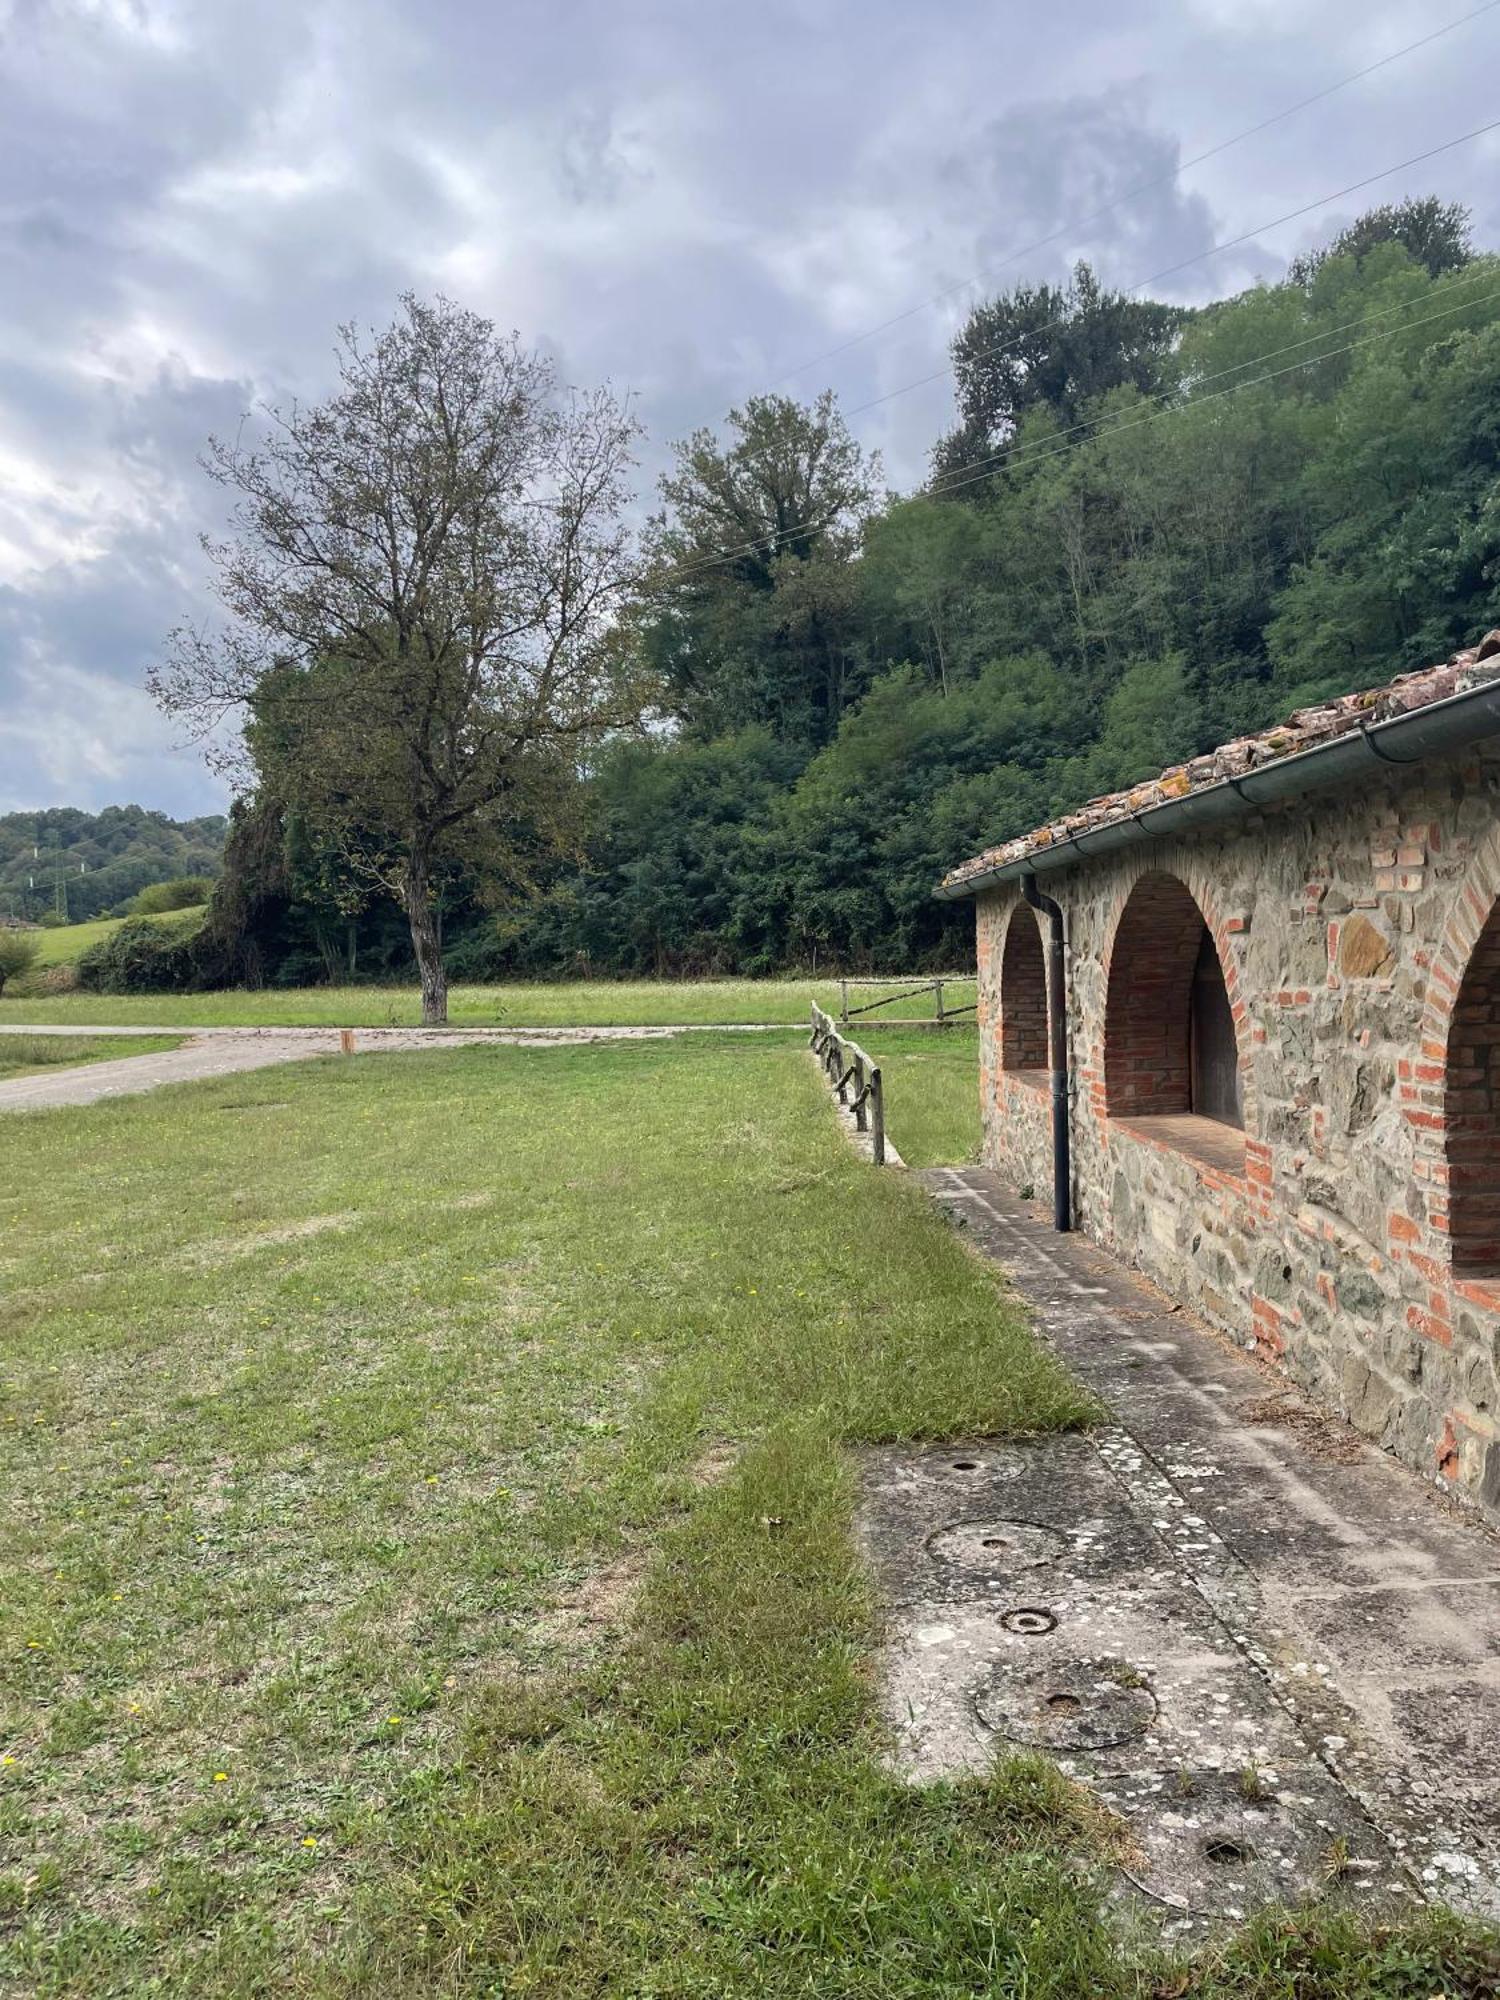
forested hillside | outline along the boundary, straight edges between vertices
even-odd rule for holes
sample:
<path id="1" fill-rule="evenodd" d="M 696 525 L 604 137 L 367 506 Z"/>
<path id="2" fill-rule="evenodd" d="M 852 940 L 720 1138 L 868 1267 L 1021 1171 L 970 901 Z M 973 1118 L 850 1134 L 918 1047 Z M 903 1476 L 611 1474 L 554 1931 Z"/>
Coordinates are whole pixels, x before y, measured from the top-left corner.
<path id="1" fill-rule="evenodd" d="M 215 876 L 220 870 L 227 820 L 219 815 L 180 822 L 131 804 L 92 814 L 71 807 L 0 815 L 0 913 L 34 919 L 55 911 L 73 923 L 112 913 L 147 886 L 187 876 Z"/>
<path id="2" fill-rule="evenodd" d="M 756 446 L 757 427 L 792 437 L 814 527 L 764 556 L 681 571 L 648 621 L 685 733 L 678 743 L 623 747 L 598 781 L 591 863 L 559 888 L 517 941 L 533 962 L 766 968 L 811 958 L 890 966 L 958 953 L 965 917 L 931 901 L 933 878 L 961 855 L 1327 693 L 1441 657 L 1500 615 L 1500 259 L 1470 258 L 1453 228 L 1421 243 L 1426 261 L 1367 228 L 1368 248 L 1312 261 L 1290 281 L 1189 316 L 1101 297 L 1086 272 L 1067 295 L 1023 290 L 978 311 L 955 345 L 961 424 L 938 448 L 928 491 L 876 511 L 830 406 L 804 440 L 805 416 L 778 405 L 755 405 L 724 447 L 697 439 L 668 493 L 659 555 L 672 566 L 754 538 L 771 503 L 744 498 L 775 451 Z"/>
<path id="3" fill-rule="evenodd" d="M 1438 659 L 1500 619 L 1500 258 L 1473 252 L 1462 212 L 1424 201 L 1373 213 L 1282 281 L 1196 311 L 1104 293 L 1085 267 L 1065 289 L 1022 286 L 977 308 L 952 345 L 958 422 L 935 446 L 923 490 L 891 497 L 829 395 L 808 406 L 770 395 L 678 445 L 648 540 L 649 568 L 624 633 L 657 690 L 648 728 L 614 743 L 585 774 L 585 832 L 568 863 L 517 864 L 502 907 L 480 908 L 474 884 L 454 876 L 444 890 L 445 943 L 454 975 L 916 967 L 966 956 L 969 916 L 931 897 L 938 873 L 969 852 L 1321 696 Z M 312 834 L 278 771 L 276 717 L 252 726 L 264 782 L 236 819 L 217 927 L 238 977 L 397 970 L 410 956 L 402 923 Z"/>

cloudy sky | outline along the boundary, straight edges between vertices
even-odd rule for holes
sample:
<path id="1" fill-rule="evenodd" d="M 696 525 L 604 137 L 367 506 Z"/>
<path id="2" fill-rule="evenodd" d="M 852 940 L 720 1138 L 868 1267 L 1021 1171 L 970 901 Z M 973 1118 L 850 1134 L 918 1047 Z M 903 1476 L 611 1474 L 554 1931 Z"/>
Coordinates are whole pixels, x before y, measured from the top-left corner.
<path id="1" fill-rule="evenodd" d="M 887 396 L 942 366 L 946 341 L 979 279 L 1056 276 L 1081 254 L 1122 287 L 1194 257 L 1158 294 L 1193 301 L 1280 274 L 1287 257 L 1373 202 L 1433 190 L 1471 205 L 1480 243 L 1500 246 L 1500 134 L 1481 139 L 1277 228 L 1274 219 L 1493 119 L 1500 6 L 1174 179 L 1178 164 L 1471 11 L 1475 1 L 1249 0 L 942 0 L 765 0 L 754 9 L 707 0 L 0 0 L 0 810 L 135 801 L 181 814 L 219 808 L 223 789 L 151 709 L 141 676 L 165 630 L 205 605 L 198 537 L 218 503 L 195 463 L 204 439 L 258 404 L 326 390 L 336 323 L 387 321 L 399 291 L 443 292 L 554 351 L 567 378 L 633 389 L 649 432 L 641 483 L 649 487 L 667 441 L 763 387 L 840 393 L 860 436 L 883 451 L 890 481 L 912 483 L 950 409 L 944 381 Z M 1155 183 L 1094 222 L 1085 218 L 1145 181 Z M 1252 240 L 1216 257 L 1201 252 L 1248 231 Z"/>

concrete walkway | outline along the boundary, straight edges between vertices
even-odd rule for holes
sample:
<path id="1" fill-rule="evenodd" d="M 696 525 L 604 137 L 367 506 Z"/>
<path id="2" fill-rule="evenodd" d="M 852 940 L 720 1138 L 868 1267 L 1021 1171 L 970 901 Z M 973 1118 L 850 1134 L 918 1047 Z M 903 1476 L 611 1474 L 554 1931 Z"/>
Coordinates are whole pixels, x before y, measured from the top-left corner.
<path id="1" fill-rule="evenodd" d="M 119 1027 L 85 1024 L 31 1026 L 4 1022 L 2 1032 L 36 1036 L 140 1037 L 180 1034 L 187 1038 L 174 1050 L 68 1067 L 0 1082 L 0 1112 L 90 1104 L 107 1098 L 140 1093 L 171 1083 L 202 1080 L 311 1057 L 344 1054 L 342 1035 L 353 1035 L 354 1053 L 401 1052 L 466 1046 L 476 1042 L 529 1047 L 575 1046 L 609 1041 L 658 1039 L 693 1032 L 765 1032 L 770 1024 L 710 1029 L 700 1024 L 515 1029 L 469 1028 L 436 1029 L 368 1027 L 345 1031 L 335 1027 Z"/>
<path id="2" fill-rule="evenodd" d="M 1027 1302 L 1040 1334 L 1107 1405 L 1113 1422 L 1085 1438 L 1032 1445 L 1038 1479 L 991 1446 L 929 1454 L 893 1470 L 905 1497 L 892 1507 L 875 1476 L 870 1506 L 899 1540 L 902 1514 L 918 1522 L 893 1573 L 908 1578 L 914 1560 L 931 1596 L 934 1550 L 951 1577 L 972 1572 L 976 1552 L 925 1532 L 920 1516 L 1028 1515 L 1036 1546 L 1012 1522 L 979 1539 L 989 1569 L 1025 1566 L 1024 1600 L 1053 1625 L 1005 1624 L 1004 1597 L 985 1598 L 986 1615 L 922 1626 L 893 1675 L 911 1682 L 921 1633 L 968 1631 L 949 1678 L 971 1681 L 957 1763 L 1015 1734 L 1005 1712 L 1019 1644 L 1032 1675 L 1043 1648 L 1081 1644 L 1067 1628 L 1079 1605 L 1130 1634 L 1125 1651 L 1162 1712 L 1115 1771 L 1159 1760 L 1171 1781 L 1169 1710 L 1185 1644 L 1195 1660 L 1183 1677 L 1187 1739 L 1218 1736 L 1230 1772 L 1236 1728 L 1282 1746 L 1275 1754 L 1312 1777 L 1301 1792 L 1372 1886 L 1395 1866 L 1411 1892 L 1494 1918 L 1500 1915 L 1500 1539 L 1370 1443 L 1322 1413 L 1083 1237 L 1054 1235 L 1046 1221 L 982 1169 L 934 1169 L 919 1175 L 978 1251 L 998 1262 Z M 905 1696 L 895 1697 L 891 1717 L 914 1765 L 933 1753 Z M 1077 1731 L 1079 1703 L 1064 1692 L 1054 1726 Z M 1052 1564 L 1084 1583 L 1080 1599 L 1050 1580 Z M 1179 1805 L 1168 1843 L 1180 1847 L 1193 1812 Z M 1184 1608 L 1158 1617 L 1146 1600 L 1154 1593 Z M 1113 1578 L 1105 1547 L 1122 1551 Z"/>

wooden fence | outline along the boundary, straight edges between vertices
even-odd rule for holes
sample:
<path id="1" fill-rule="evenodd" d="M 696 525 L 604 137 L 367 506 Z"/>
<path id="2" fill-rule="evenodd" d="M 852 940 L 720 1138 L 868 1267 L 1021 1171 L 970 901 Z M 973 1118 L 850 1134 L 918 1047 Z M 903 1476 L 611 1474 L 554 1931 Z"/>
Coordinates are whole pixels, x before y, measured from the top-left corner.
<path id="1" fill-rule="evenodd" d="M 935 1017 L 887 1017 L 885 1024 L 901 1026 L 946 1026 L 977 1011 L 977 1001 L 961 1005 L 945 1005 L 944 988 L 955 984 L 970 985 L 974 983 L 974 975 L 943 975 L 909 984 L 896 992 L 886 992 L 882 997 L 851 1008 L 849 996 L 851 988 L 889 988 L 897 981 L 866 978 L 840 978 L 840 1021 L 846 1028 L 853 1017 L 875 1013 L 885 1007 L 930 993 L 934 996 Z"/>
<path id="2" fill-rule="evenodd" d="M 874 1164 L 884 1166 L 886 1159 L 885 1118 L 881 1069 L 858 1045 L 841 1033 L 832 1018 L 813 1002 L 810 1047 L 823 1066 L 837 1101 L 852 1112 L 857 1130 L 870 1135 Z"/>

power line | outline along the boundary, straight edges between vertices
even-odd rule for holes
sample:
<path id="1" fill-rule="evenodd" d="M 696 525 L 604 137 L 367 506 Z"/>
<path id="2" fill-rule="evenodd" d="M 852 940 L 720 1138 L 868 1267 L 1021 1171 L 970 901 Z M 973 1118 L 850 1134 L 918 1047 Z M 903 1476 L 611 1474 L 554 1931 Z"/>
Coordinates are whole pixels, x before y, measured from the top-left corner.
<path id="1" fill-rule="evenodd" d="M 1194 396 L 1185 401 L 1157 408 L 1145 416 L 1102 427 L 1074 426 L 1073 431 L 1090 430 L 1090 436 L 1075 438 L 1071 444 L 1054 436 L 1018 450 L 1003 450 L 945 482 L 927 487 L 927 497 L 940 497 L 987 476 L 1002 462 L 1013 465 L 1079 448 L 1097 439 L 1172 415 L 1180 415 L 1243 389 L 1289 374 L 1440 319 L 1500 297 L 1499 291 L 1464 300 L 1443 310 L 1320 353 L 1269 374 L 1248 379 L 1204 397 Z M 781 536 L 774 532 L 667 571 L 665 580 L 687 577 L 736 560 L 741 556 L 773 550 Z M 1220 373 L 1232 373 L 1258 365 L 1307 342 L 1300 342 L 1261 354 Z M 1358 322 L 1346 322 L 1343 328 L 1325 329 L 1307 339 L 1323 339 Z"/>
<path id="2" fill-rule="evenodd" d="M 1208 384 L 1345 332 L 1410 310 L 1414 302 L 1405 299 L 1398 304 L 1330 327 L 1319 328 L 1297 340 L 1194 379 L 1188 388 L 1193 404 L 1206 399 L 1197 393 Z M 1081 434 L 1101 435 L 1093 419 L 1086 419 L 1027 446 L 1004 445 L 957 469 L 956 473 L 1001 466 L 1013 467 L 1071 437 Z M 1494 273 L 1488 269 L 1450 286 L 1449 292 L 1490 280 Z M 947 491 L 947 475 L 929 483 L 922 491 L 930 497 Z M 1329 357 L 1321 354 L 1307 357 L 1308 365 Z"/>
<path id="3" fill-rule="evenodd" d="M 1112 425 L 1091 428 L 1089 437 L 1053 437 L 1016 451 L 1002 451 L 956 478 L 927 488 L 928 497 L 940 497 L 989 476 L 1001 460 L 1010 465 L 1027 463 L 1081 449 L 1089 443 L 1171 417 L 1181 416 L 1250 387 L 1259 386 L 1373 344 L 1500 299 L 1500 287 L 1476 298 L 1467 298 L 1438 311 L 1324 351 L 1278 369 L 1234 383 L 1207 396 L 1193 396 Z M 747 542 L 692 561 L 655 576 L 643 572 L 637 580 L 657 584 L 683 580 L 746 556 L 774 550 L 782 537 L 776 531 Z M 1324 339 L 1360 322 L 1346 322 L 1344 326 L 1322 330 L 1301 341 L 1258 355 L 1206 379 L 1211 380 L 1257 365 L 1316 339 Z"/>
<path id="4" fill-rule="evenodd" d="M 1485 4 L 1442 25 L 1401 48 L 1193 156 L 1168 171 L 1143 180 L 1102 205 L 1059 226 L 1050 233 L 1015 250 L 971 278 L 956 283 L 854 335 L 772 379 L 773 388 L 938 305 L 1076 231 L 1107 216 L 1141 194 L 1179 179 L 1183 174 L 1407 57 L 1463 26 L 1495 10 L 1500 0 L 1487 0 Z"/>
<path id="5" fill-rule="evenodd" d="M 1500 129 L 1500 119 L 1497 119 L 1393 165 L 1317 198 L 1286 214 L 1260 224 L 1238 236 L 1213 245 L 1206 250 L 1137 281 L 1126 291 L 1138 291 L 1165 278 L 1252 239 L 1265 231 L 1295 220 L 1378 181 L 1439 156 Z M 736 560 L 742 555 L 759 553 L 773 546 L 780 538 L 778 534 L 772 534 L 694 560 L 666 574 L 684 577 Z M 891 400 L 897 396 L 941 378 L 948 371 L 940 370 L 855 406 L 846 414 L 853 416 Z M 976 359 L 990 358 L 1018 344 L 1021 339 L 1036 337 L 1066 324 L 1066 315 L 1060 317 L 980 352 Z M 985 476 L 986 467 L 982 467 L 959 483 L 968 484 L 974 476 Z M 1489 4 L 1477 12 L 1491 12 L 1500 0 L 1489 0 Z M 928 490 L 945 492 L 954 489 L 950 484 Z M 1010 455 L 1002 452 L 991 455 L 991 461 Z M 1332 356 L 1324 355 L 1314 359 L 1326 359 Z M 1308 362 L 1294 365 L 1312 365 Z M 1344 348 L 1335 352 L 1350 351 Z"/>
<path id="6" fill-rule="evenodd" d="M 1298 219 L 1330 203 L 1500 129 L 1498 119 L 1345 186 L 1315 200 L 1151 274 L 1125 288 L 1126 295 L 1137 292 L 1275 228 Z M 949 370 L 945 367 L 859 403 L 845 413 L 851 417 L 879 406 L 913 390 L 945 378 Z M 1026 331 L 970 357 L 976 361 L 994 358 L 1019 344 L 1024 339 L 1034 339 L 1067 323 L 1066 314 Z"/>
<path id="7" fill-rule="evenodd" d="M 1361 338 L 1344 345 L 1235 384 L 1204 397 L 1194 397 L 1182 403 L 1171 404 L 1118 424 L 1100 427 L 1091 437 L 1065 442 L 1039 441 L 1039 449 L 1018 454 L 1018 462 L 1028 463 L 1077 450 L 1091 442 L 1204 407 L 1250 387 L 1258 386 L 1358 349 L 1500 299 L 1500 287 L 1477 298 L 1464 300 L 1443 310 Z M 936 498 L 990 475 L 993 467 L 987 463 L 967 471 L 965 477 L 927 490 Z M 1045 442 L 1052 448 L 1040 448 Z"/>
<path id="8" fill-rule="evenodd" d="M 1170 406 L 1173 411 L 1197 407 L 1202 403 L 1216 400 L 1228 391 L 1217 391 L 1213 396 L 1203 397 L 1197 393 L 1204 385 L 1234 374 L 1349 330 L 1411 309 L 1414 301 L 1403 301 L 1399 305 L 1331 327 L 1321 329 L 1300 339 L 1197 379 L 1191 386 L 1187 402 Z M 1021 447 L 1002 447 L 960 469 L 963 473 L 1024 464 L 1034 456 L 1047 456 L 1063 440 L 1085 432 L 1094 437 L 1108 434 L 1115 426 L 1101 427 L 1085 420 L 1049 437 Z M 1310 366 L 1366 343 L 1360 340 L 1343 347 L 1307 357 L 1299 366 Z M 1493 270 L 1485 270 L 1452 286 L 1447 296 L 1456 290 L 1493 280 Z M 1486 294 L 1483 298 L 1462 300 L 1456 305 L 1430 317 L 1437 320 L 1470 305 L 1479 305 L 1495 294 Z M 930 496 L 938 496 L 950 489 L 945 480 L 932 481 L 924 491 Z M 1410 321 L 1386 331 L 1391 337 L 1427 320 Z M 1371 335 L 1370 339 L 1383 338 L 1387 335 Z M 1237 389 L 1247 384 L 1232 385 Z"/>

